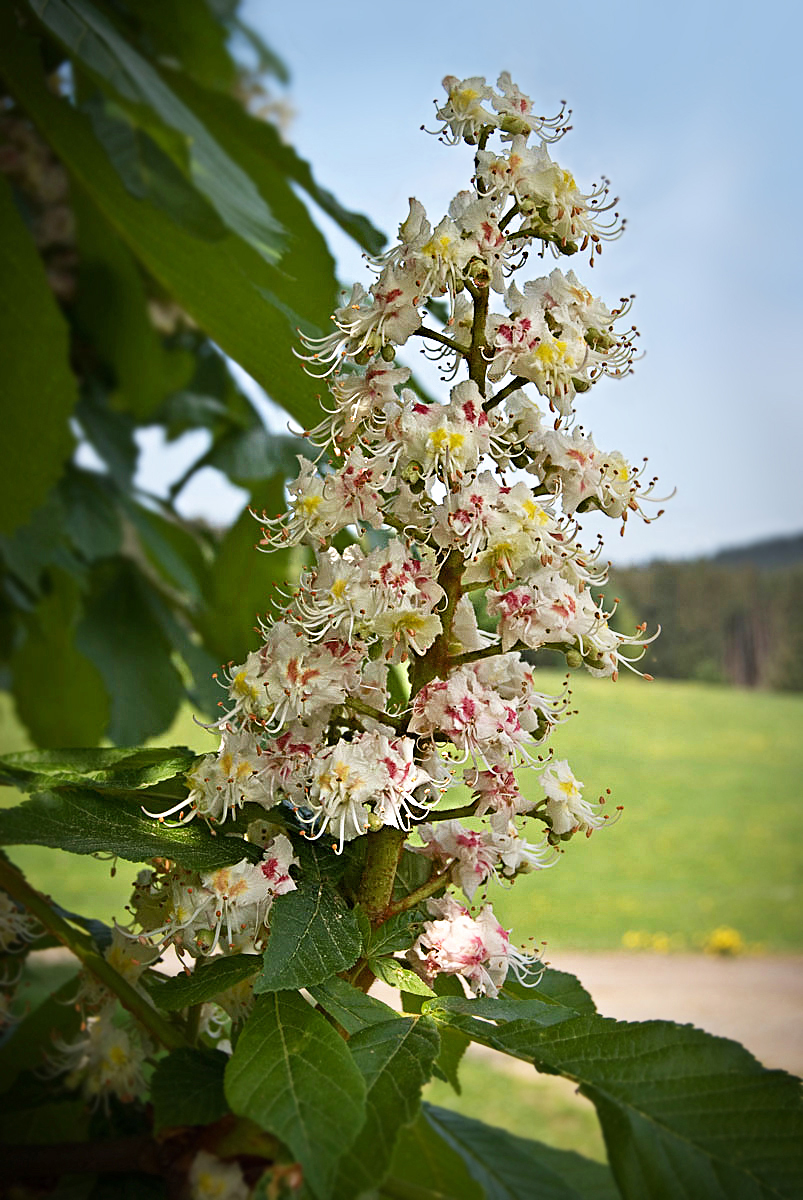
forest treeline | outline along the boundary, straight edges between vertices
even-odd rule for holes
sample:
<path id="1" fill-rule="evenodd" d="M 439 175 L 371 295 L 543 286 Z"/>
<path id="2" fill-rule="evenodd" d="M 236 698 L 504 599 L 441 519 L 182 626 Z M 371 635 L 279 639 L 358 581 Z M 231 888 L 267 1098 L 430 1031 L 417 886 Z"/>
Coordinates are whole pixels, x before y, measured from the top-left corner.
<path id="1" fill-rule="evenodd" d="M 686 561 L 655 561 L 645 566 L 613 569 L 606 598 L 620 597 L 618 628 L 630 630 L 635 622 L 646 621 L 650 633 L 660 624 L 662 633 L 649 647 L 639 666 L 660 678 L 694 679 L 779 690 L 803 691 L 803 610 L 800 599 L 803 588 L 803 534 L 794 537 L 773 539 L 722 552 L 713 557 Z"/>

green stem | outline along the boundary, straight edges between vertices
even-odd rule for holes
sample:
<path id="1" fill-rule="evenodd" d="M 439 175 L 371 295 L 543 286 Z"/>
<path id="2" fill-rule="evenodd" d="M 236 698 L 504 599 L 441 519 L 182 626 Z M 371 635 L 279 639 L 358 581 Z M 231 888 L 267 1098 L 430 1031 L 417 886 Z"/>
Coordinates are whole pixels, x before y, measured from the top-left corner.
<path id="1" fill-rule="evenodd" d="M 433 812 L 429 814 L 428 820 L 430 823 L 436 821 L 460 818 L 466 816 L 473 816 L 479 801 L 474 801 L 462 806 Z"/>
<path id="2" fill-rule="evenodd" d="M 466 349 L 445 335 L 436 331 L 423 326 L 414 331 L 414 336 L 430 339 L 438 342 L 464 357 L 467 355 Z"/>
<path id="3" fill-rule="evenodd" d="M 359 714 L 373 719 L 379 722 L 389 725 L 393 728 L 398 730 L 404 723 L 404 718 L 397 716 L 393 716 L 368 705 L 353 696 L 349 696 L 346 701 L 346 707 Z"/>
<path id="4" fill-rule="evenodd" d="M 517 376 L 485 403 L 484 409 L 487 413 L 496 406 L 509 395 L 525 385 L 529 382 L 525 377 Z"/>
<path id="5" fill-rule="evenodd" d="M 482 396 L 485 397 L 487 362 L 483 353 L 487 345 L 486 330 L 489 302 L 489 286 L 477 286 L 469 280 L 463 280 L 474 302 L 471 348 L 467 355 L 470 377 L 477 385 Z"/>
<path id="6" fill-rule="evenodd" d="M 383 922 L 391 899 L 396 872 L 406 836 L 405 832 L 388 826 L 366 835 L 367 851 L 365 864 L 357 895 L 357 899 L 374 927 Z"/>
<path id="7" fill-rule="evenodd" d="M 100 980 L 138 1020 L 156 1040 L 169 1050 L 187 1045 L 184 1035 L 152 1007 L 147 1000 L 98 953 L 90 939 L 76 930 L 52 908 L 46 899 L 29 885 L 22 875 L 11 863 L 0 861 L 0 885 L 78 958 L 82 965 Z"/>
<path id="8" fill-rule="evenodd" d="M 430 879 L 395 903 L 388 906 L 384 915 L 386 919 L 413 908 L 422 901 L 429 898 L 442 888 L 448 884 L 451 868 L 451 864 L 447 868 L 434 874 Z"/>

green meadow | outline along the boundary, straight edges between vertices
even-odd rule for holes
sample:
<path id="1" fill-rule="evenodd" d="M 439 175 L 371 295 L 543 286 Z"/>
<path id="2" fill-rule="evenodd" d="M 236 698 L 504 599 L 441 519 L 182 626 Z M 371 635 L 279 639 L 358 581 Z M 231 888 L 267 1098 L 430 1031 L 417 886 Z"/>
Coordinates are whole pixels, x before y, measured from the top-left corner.
<path id="1" fill-rule="evenodd" d="M 803 751 L 803 697 L 726 688 L 707 684 L 625 678 L 616 684 L 575 674 L 571 681 L 579 714 L 560 727 L 552 739 L 556 758 L 567 758 L 590 799 L 611 788 L 610 807 L 624 806 L 617 825 L 569 841 L 558 865 L 519 880 L 514 888 L 491 887 L 488 894 L 501 921 L 514 930 L 514 939 L 547 941 L 549 948 L 611 949 L 626 945 L 664 950 L 701 948 L 714 931 L 725 926 L 735 930 L 746 950 L 783 952 L 803 949 L 801 859 Z M 13 848 L 9 851 L 34 884 L 68 907 L 107 919 L 122 912 L 135 869 L 122 860 L 113 879 L 110 863 L 35 847 Z M 201 750 L 214 749 L 214 739 L 185 713 L 160 743 L 183 743 Z M 0 751 L 26 749 L 25 737 L 3 697 Z M 544 690 L 560 690 L 561 676 L 543 673 Z M 0 802 L 16 802 L 15 793 L 2 789 Z M 524 785 L 539 794 L 534 773 Z"/>

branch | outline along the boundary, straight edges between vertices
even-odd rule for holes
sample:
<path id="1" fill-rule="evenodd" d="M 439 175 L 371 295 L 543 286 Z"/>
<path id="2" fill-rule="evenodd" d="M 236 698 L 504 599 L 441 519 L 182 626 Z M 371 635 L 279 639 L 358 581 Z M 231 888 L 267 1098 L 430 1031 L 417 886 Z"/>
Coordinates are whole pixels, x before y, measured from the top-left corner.
<path id="1" fill-rule="evenodd" d="M 464 357 L 467 357 L 467 351 L 456 342 L 437 331 L 421 326 L 412 335 L 431 339 L 440 343 L 447 347 L 452 351 L 459 354 Z"/>
<path id="2" fill-rule="evenodd" d="M 489 400 L 483 406 L 486 413 L 492 409 L 509 395 L 525 385 L 530 381 L 521 376 L 517 376 L 512 380 Z"/>
<path id="3" fill-rule="evenodd" d="M 404 726 L 405 718 L 402 716 L 393 716 L 382 711 L 374 708 L 351 696 L 346 699 L 345 706 L 362 716 L 368 717 L 382 723 L 389 725 L 397 731 Z"/>
<path id="4" fill-rule="evenodd" d="M 480 801 L 478 800 L 459 807 L 436 811 L 430 814 L 428 818 L 429 822 L 473 816 Z"/>
<path id="5" fill-rule="evenodd" d="M 383 922 L 398 914 L 408 910 L 414 907 L 423 900 L 427 899 L 448 884 L 452 863 L 448 867 L 436 873 L 426 882 L 395 903 L 388 905 L 383 914 Z"/>
<path id="6" fill-rule="evenodd" d="M 29 885 L 22 875 L 11 863 L 0 860 L 0 885 L 78 958 L 81 963 L 110 991 L 115 994 L 126 1009 L 131 1012 L 152 1036 L 169 1051 L 187 1045 L 183 1034 L 151 1006 L 149 1002 L 98 953 L 90 939 L 73 928 L 66 920 L 56 913 L 46 899 Z"/>

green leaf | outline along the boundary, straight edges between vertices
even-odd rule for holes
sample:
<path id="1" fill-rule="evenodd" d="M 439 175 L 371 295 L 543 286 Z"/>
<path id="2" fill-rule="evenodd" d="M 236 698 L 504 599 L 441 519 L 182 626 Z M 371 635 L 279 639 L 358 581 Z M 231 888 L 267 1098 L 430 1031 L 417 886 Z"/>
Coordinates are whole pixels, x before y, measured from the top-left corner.
<path id="1" fill-rule="evenodd" d="M 412 1126 L 402 1130 L 397 1141 L 389 1178 L 379 1194 L 389 1200 L 484 1200 L 484 1191 L 472 1178 L 463 1160 L 433 1129 L 422 1111 Z"/>
<path id="2" fill-rule="evenodd" d="M 330 1196 L 336 1165 L 344 1149 L 357 1134 L 365 1118 L 365 1082 L 345 1042 L 332 1026 L 296 992 L 280 992 L 258 998 L 253 1012 L 244 1027 L 226 1071 L 225 1090 L 232 1111 L 257 1122 L 263 1128 L 281 1139 L 301 1164 L 306 1182 L 320 1200 Z"/>
<path id="3" fill-rule="evenodd" d="M 187 179 L 175 162 L 146 131 L 138 127 L 119 106 L 96 94 L 83 107 L 90 117 L 94 132 L 129 193 L 139 199 L 146 199 L 178 225 L 194 236 L 205 241 L 218 241 L 226 236 L 226 226 L 215 210 Z"/>
<path id="4" fill-rule="evenodd" d="M 17 1104 L 10 1110 L 2 1113 L 1 1121 L 3 1144 L 16 1146 L 27 1145 L 33 1146 L 61 1142 L 78 1142 L 87 1139 L 90 1114 L 84 1101 L 79 1098 L 21 1107 Z"/>
<path id="5" fill-rule="evenodd" d="M 773 1196 L 798 1197 L 803 1190 L 803 1114 L 799 1081 L 781 1071 L 767 1071 L 740 1045 L 690 1027 L 658 1021 L 635 1024 L 594 1017 L 571 1022 L 548 1034 L 537 1031 L 531 1048 L 537 1069 L 558 1072 L 574 1080 L 597 1108 L 614 1174 L 623 1196 L 669 1198 L 703 1195 L 723 1200 L 751 1200 Z"/>
<path id="6" fill-rule="evenodd" d="M 224 473 L 234 483 L 243 486 L 250 486 L 255 481 L 265 481 L 278 473 L 285 477 L 294 478 L 298 472 L 298 455 L 308 453 L 310 448 L 302 439 L 286 435 L 275 435 L 260 424 L 250 429 L 232 429 L 216 441 L 198 465 L 213 467 Z"/>
<path id="7" fill-rule="evenodd" d="M 0 1046 L 0 1093 L 5 1093 L 14 1085 L 21 1072 L 42 1067 L 46 1052 L 51 1048 L 51 1038 L 54 1032 L 65 1041 L 69 1041 L 80 1029 L 82 1016 L 74 1003 L 77 990 L 77 974 L 72 977 L 12 1029 Z"/>
<path id="8" fill-rule="evenodd" d="M 294 554 L 293 550 L 278 550 L 264 555 L 255 548 L 260 536 L 260 526 L 247 507 L 221 540 L 213 567 L 209 570 L 206 587 L 207 606 L 198 619 L 205 643 L 222 661 L 242 662 L 257 642 L 253 632 L 257 615 L 265 613 L 269 607 L 272 587 L 290 577 Z M 251 504 L 256 511 L 266 509 L 270 517 L 285 510 L 283 479 L 275 476 L 252 494 Z"/>
<path id="9" fill-rule="evenodd" d="M 27 523 L 19 527 L 9 536 L 0 536 L 0 552 L 9 573 L 25 587 L 26 595 L 17 599 L 18 607 L 31 612 L 35 605 L 29 602 L 31 597 L 37 598 L 47 594 L 53 585 L 49 568 L 56 568 L 80 581 L 84 571 L 83 565 L 72 552 L 65 537 L 67 518 L 61 487 L 57 486 L 49 495 L 44 504 L 37 508 Z"/>
<path id="10" fill-rule="evenodd" d="M 255 181 L 271 204 L 276 214 L 290 234 L 301 232 L 288 209 L 275 203 L 275 180 L 292 180 L 351 237 L 370 254 L 379 254 L 386 242 L 386 237 L 364 216 L 345 209 L 331 193 L 316 183 L 309 165 L 282 137 L 281 133 L 272 123 L 254 117 L 232 98 L 205 92 L 171 71 L 167 77 L 188 105 L 196 112 L 219 140 L 225 139 L 228 150 Z"/>
<path id="11" fill-rule="evenodd" d="M 464 1054 L 470 1043 L 471 1039 L 461 1031 L 448 1025 L 442 1025 L 440 1029 L 441 1039 L 441 1048 L 435 1064 L 435 1074 L 440 1078 L 449 1083 L 459 1096 L 462 1091 L 459 1079 L 459 1066 Z"/>
<path id="12" fill-rule="evenodd" d="M 176 1011 L 212 1000 L 221 993 L 255 975 L 261 968 L 261 958 L 257 955 L 236 954 L 217 958 L 202 965 L 197 965 L 190 975 L 179 975 L 168 979 L 164 982 L 154 983 L 154 976 L 150 976 L 151 998 L 164 1011 Z"/>
<path id="13" fill-rule="evenodd" d="M 186 72 L 203 83 L 229 91 L 237 82 L 237 67 L 227 49 L 229 30 L 218 17 L 218 10 L 206 3 L 187 6 L 186 0 L 137 0 L 136 15 L 146 32 L 148 41 L 153 47 L 159 60 L 172 59 L 179 62 Z"/>
<path id="14" fill-rule="evenodd" d="M 400 900 L 425 883 L 431 876 L 433 869 L 433 861 L 420 854 L 414 852 L 405 846 L 402 852 L 394 882 L 393 897 L 394 901 Z"/>
<path id="15" fill-rule="evenodd" d="M 272 907 L 270 919 L 270 938 L 265 952 L 263 973 L 255 983 L 255 993 L 272 992 L 319 984 L 353 965 L 360 955 L 362 943 L 356 918 L 340 895 L 323 880 L 301 879 L 297 889 L 277 898 Z"/>
<path id="16" fill-rule="evenodd" d="M 145 553 L 150 562 L 167 581 L 178 588 L 194 602 L 200 602 L 202 597 L 202 580 L 208 568 L 202 547 L 195 534 L 174 520 L 170 520 L 125 497 L 122 500 L 122 508 L 136 530 Z"/>
<path id="17" fill-rule="evenodd" d="M 69 344 L 67 327 L 47 282 L 43 263 L 15 206 L 5 177 L 0 178 L 0 259 L 3 265 L 3 285 L 0 295 L 0 324 L 3 334 L 0 344 L 0 371 L 5 395 L 3 433 L 5 444 L 15 449 L 5 457 L 0 486 L 0 532 L 7 534 L 25 523 L 42 503 L 60 475 L 75 443 L 67 423 L 77 400 L 76 382 L 69 366 Z"/>
<path id="18" fill-rule="evenodd" d="M 335 976 L 321 984 L 308 989 L 316 1003 L 326 1010 L 348 1034 L 354 1034 L 373 1024 L 384 1023 L 397 1017 L 394 1010 L 382 1002 L 368 995 L 339 977 Z"/>
<path id="19" fill-rule="evenodd" d="M 119 516 L 115 508 L 113 488 L 108 479 L 94 472 L 82 470 L 70 464 L 58 488 L 58 494 L 64 506 L 64 519 L 55 532 L 62 537 L 65 530 L 69 532 L 69 537 L 77 552 L 89 563 L 116 555 L 120 548 L 122 538 Z"/>
<path id="20" fill-rule="evenodd" d="M 271 268 L 245 241 L 232 235 L 219 242 L 201 241 L 178 226 L 163 213 L 128 192 L 94 134 L 89 119 L 48 89 L 36 42 L 18 28 L 10 9 L 0 6 L 0 68 L 10 88 L 60 158 L 146 269 L 214 341 L 243 367 L 302 424 L 314 423 L 319 413 L 315 386 L 305 376 L 291 350 L 297 343 L 296 326 L 307 317 L 317 323 L 320 297 L 308 295 L 293 321 L 263 298 L 260 287 L 282 296 L 286 285 L 286 276 Z M 300 241 L 297 252 L 302 268 L 306 247 Z"/>
<path id="21" fill-rule="evenodd" d="M 370 959 L 369 966 L 378 979 L 405 992 L 423 996 L 433 996 L 435 992 L 417 974 L 402 964 L 399 960 L 392 957 Z"/>
<path id="22" fill-rule="evenodd" d="M 79 263 L 78 284 L 72 315 L 80 339 L 86 339 L 114 380 L 113 402 L 141 419 L 149 416 L 169 392 L 186 385 L 193 366 L 193 356 L 182 350 L 167 351 L 148 316 L 148 297 L 143 279 L 135 259 L 81 187 L 72 189 L 71 202 L 76 216 Z"/>
<path id="23" fill-rule="evenodd" d="M 0 757 L 0 784 L 10 785 L 29 792 L 78 785 L 98 790 L 137 790 L 151 787 L 160 782 L 185 775 L 197 758 L 196 752 L 184 747 L 158 748 L 116 748 L 61 750 L 35 750 L 13 753 Z"/>
<path id="24" fill-rule="evenodd" d="M 14 651 L 10 660 L 13 692 L 18 715 L 26 726 L 33 740 L 44 746 L 93 743 L 99 741 L 107 728 L 109 717 L 109 702 L 100 672 L 76 643 L 77 622 L 80 614 L 80 597 L 77 584 L 63 573 L 51 571 L 51 592 L 42 598 L 33 613 L 24 616 L 28 636 Z"/>
<path id="25" fill-rule="evenodd" d="M 475 1017 L 464 1016 L 464 1006 L 452 998 L 429 1001 L 424 1007 L 429 1014 L 456 1026 L 484 1045 L 532 1062 L 541 1071 L 570 1077 L 597 1108 L 617 1185 L 627 1200 L 648 1196 L 663 1200 L 702 1195 L 718 1200 L 763 1200 L 771 1196 L 794 1197 L 803 1189 L 803 1114 L 799 1082 L 783 1072 L 765 1070 L 742 1046 L 689 1027 L 663 1022 L 625 1023 L 598 1016 L 565 1016 L 555 1023 L 532 1003 L 505 998 L 498 1003 L 498 1025 L 491 1024 L 494 1001 L 473 1002 Z M 529 1008 L 531 1015 L 516 1020 L 516 1013 Z"/>
<path id="26" fill-rule="evenodd" d="M 427 1003 L 424 1010 L 437 1019 L 445 1019 L 474 1039 L 482 1041 L 487 1032 L 487 1021 L 498 1021 L 509 1046 L 514 1046 L 517 1033 L 522 1031 L 525 1043 L 529 1036 L 530 1026 L 549 1027 L 595 1011 L 593 1002 L 585 990 L 574 977 L 565 973 L 545 970 L 537 986 L 527 988 L 513 980 L 506 981 L 502 992 L 498 998 L 486 998 L 468 999 L 461 995 L 452 996 L 446 995 Z"/>
<path id="27" fill-rule="evenodd" d="M 348 1046 L 366 1082 L 366 1119 L 356 1139 L 340 1163 L 334 1189 L 336 1200 L 349 1200 L 381 1183 L 390 1165 L 396 1140 L 402 1127 L 411 1123 L 419 1111 L 422 1087 L 429 1080 L 433 1062 L 439 1047 L 438 1031 L 434 1023 L 425 1018 L 397 1018 L 384 1024 L 374 1024 L 352 1036 Z"/>
<path id="28" fill-rule="evenodd" d="M 338 293 L 334 262 L 322 235 L 289 182 L 293 177 L 284 160 L 277 164 L 271 150 L 282 141 L 275 127 L 250 115 L 238 99 L 197 85 L 183 73 L 163 68 L 163 78 L 199 119 L 253 183 L 285 230 L 286 240 L 281 265 L 283 274 L 266 290 L 274 293 L 279 306 L 285 306 L 289 319 L 295 311 L 306 317 L 305 332 L 324 332 Z"/>
<path id="29" fill-rule="evenodd" d="M 182 103 L 151 64 L 136 51 L 89 0 L 29 0 L 30 6 L 48 29 L 82 65 L 100 86 L 111 91 L 136 121 L 145 123 L 149 133 L 158 135 L 160 122 L 180 137 L 192 182 L 211 204 L 228 228 L 239 235 L 271 263 L 279 260 L 283 241 L 281 228 L 249 177 L 236 165 L 198 117 Z"/>
<path id="30" fill-rule="evenodd" d="M 135 426 L 134 418 L 130 414 L 112 409 L 109 404 L 109 395 L 99 384 L 97 377 L 90 377 L 83 389 L 76 411 L 76 415 L 84 435 L 105 464 L 110 477 L 118 488 L 130 488 L 137 467 L 139 448 L 134 438 Z"/>
<path id="31" fill-rule="evenodd" d="M 379 957 L 408 949 L 415 940 L 416 934 L 415 927 L 419 920 L 415 911 L 408 911 L 394 916 L 372 931 L 366 949 L 366 957 Z"/>
<path id="32" fill-rule="evenodd" d="M 159 1061 L 152 1079 L 151 1092 L 155 1130 L 157 1134 L 168 1128 L 197 1125 L 208 1125 L 218 1120 L 230 1111 L 224 1092 L 224 1073 L 229 1057 L 218 1050 L 188 1048 L 177 1049 Z"/>
<path id="33" fill-rule="evenodd" d="M 260 856 L 259 849 L 237 838 L 215 837 L 200 822 L 172 828 L 144 815 L 139 804 L 119 797 L 105 799 L 93 792 L 77 789 L 66 789 L 59 792 L 44 792 L 14 807 L 0 811 L 0 845 L 28 844 L 55 847 L 77 854 L 111 852 L 128 861 L 143 862 L 155 857 L 168 858 L 190 869 L 209 870 L 248 858 L 255 862 Z"/>
<path id="34" fill-rule="evenodd" d="M 144 741 L 168 728 L 184 695 L 183 683 L 170 658 L 172 647 L 148 609 L 148 593 L 150 586 L 132 564 L 121 563 L 96 570 L 93 588 L 87 600 L 85 614 L 77 629 L 77 646 L 101 673 L 111 700 L 111 719 L 107 734 L 112 741 L 125 745 Z"/>
<path id="35" fill-rule="evenodd" d="M 530 1200 L 534 1195 L 540 1200 L 619 1200 L 619 1193 L 608 1167 L 568 1151 L 558 1151 L 541 1143 L 514 1136 L 505 1131 L 450 1111 L 425 1104 L 422 1112 L 430 1126 L 463 1160 L 473 1179 L 483 1188 L 487 1200 Z"/>

